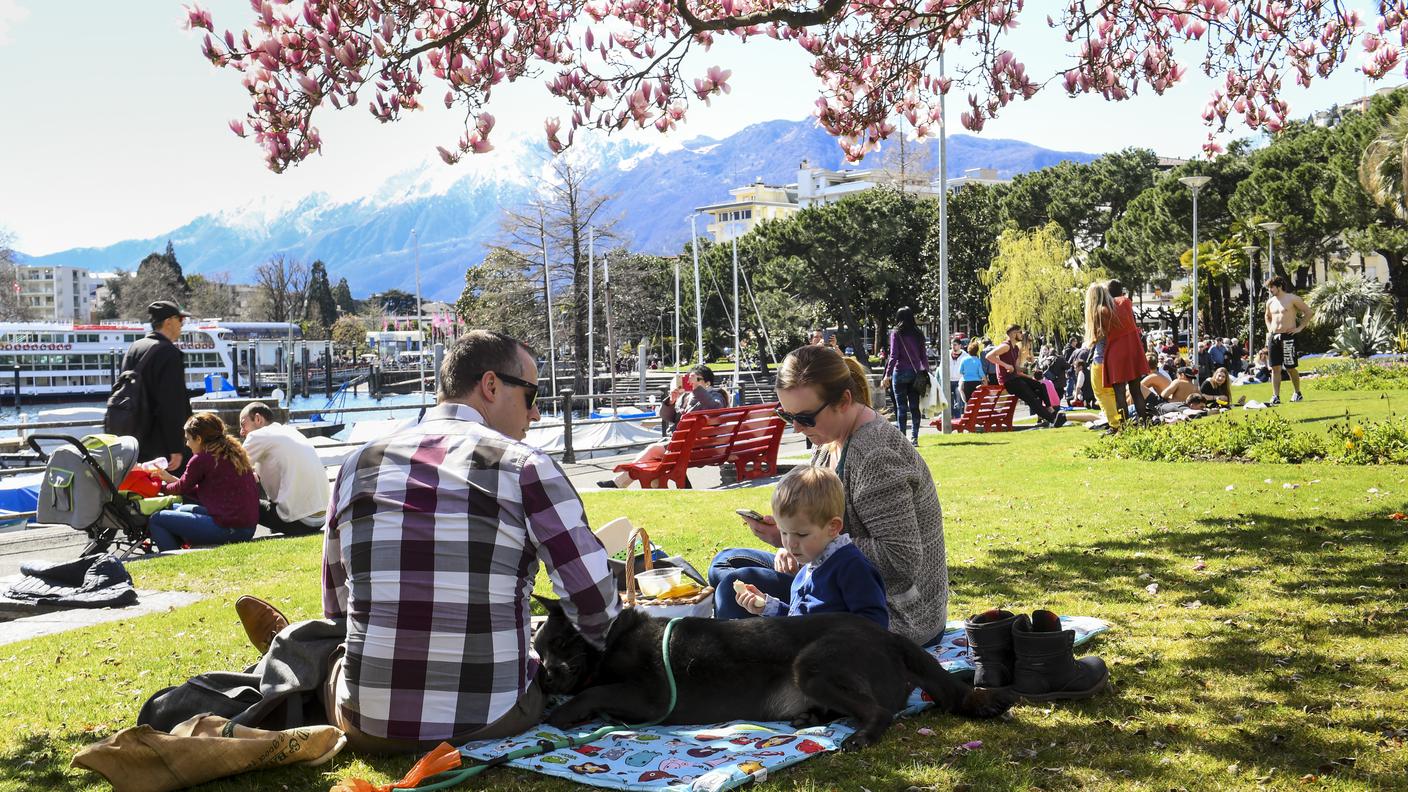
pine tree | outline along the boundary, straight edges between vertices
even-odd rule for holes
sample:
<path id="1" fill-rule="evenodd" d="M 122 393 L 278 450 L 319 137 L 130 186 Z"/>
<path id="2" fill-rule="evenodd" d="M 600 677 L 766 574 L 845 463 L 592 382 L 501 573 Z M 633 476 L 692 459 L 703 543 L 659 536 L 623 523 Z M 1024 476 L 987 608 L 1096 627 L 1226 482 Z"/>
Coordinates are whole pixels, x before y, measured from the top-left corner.
<path id="1" fill-rule="evenodd" d="M 347 315 L 356 314 L 356 300 L 352 297 L 347 279 L 344 276 L 333 289 L 332 293 L 337 309 L 343 314 Z"/>
<path id="2" fill-rule="evenodd" d="M 310 316 L 319 320 L 323 327 L 330 328 L 336 321 L 338 314 L 338 305 L 330 285 L 325 265 L 321 260 L 315 260 L 311 267 L 307 298 Z"/>
<path id="3" fill-rule="evenodd" d="M 185 278 L 181 267 L 175 253 L 173 243 L 168 239 L 165 250 L 162 256 L 170 265 L 174 270 L 176 279 L 184 293 L 189 294 L 190 288 Z"/>

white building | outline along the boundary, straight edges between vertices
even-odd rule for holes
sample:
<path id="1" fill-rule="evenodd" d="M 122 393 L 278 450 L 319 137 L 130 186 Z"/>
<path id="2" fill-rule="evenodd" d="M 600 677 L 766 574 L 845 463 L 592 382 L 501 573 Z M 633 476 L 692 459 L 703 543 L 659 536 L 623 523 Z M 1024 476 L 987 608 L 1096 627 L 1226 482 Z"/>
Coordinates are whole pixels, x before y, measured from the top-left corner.
<path id="1" fill-rule="evenodd" d="M 697 212 L 708 216 L 706 232 L 712 235 L 716 243 L 723 243 L 747 233 L 763 221 L 788 217 L 805 208 L 833 204 L 845 197 L 881 186 L 891 186 L 909 193 L 934 198 L 940 194 L 939 179 L 907 178 L 902 186 L 893 172 L 882 168 L 834 170 L 811 166 L 806 159 L 799 164 L 796 183 L 784 185 L 766 185 L 760 177 L 751 185 L 730 190 L 731 200 L 696 208 Z M 1010 179 L 1002 178 L 994 168 L 970 168 L 962 176 L 947 181 L 950 191 L 969 184 L 996 185 L 1010 183 Z"/>
<path id="2" fill-rule="evenodd" d="M 68 321 L 87 322 L 91 319 L 94 286 L 88 270 L 75 267 L 48 265 L 21 265 L 17 267 L 20 301 L 32 311 L 34 321 Z"/>

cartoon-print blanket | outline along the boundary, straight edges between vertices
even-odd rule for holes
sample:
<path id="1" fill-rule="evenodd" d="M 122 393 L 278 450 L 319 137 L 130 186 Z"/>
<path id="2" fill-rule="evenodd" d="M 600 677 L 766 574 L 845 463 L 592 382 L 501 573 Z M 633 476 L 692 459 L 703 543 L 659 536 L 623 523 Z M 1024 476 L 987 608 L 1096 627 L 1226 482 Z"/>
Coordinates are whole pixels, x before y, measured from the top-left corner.
<path id="1" fill-rule="evenodd" d="M 705 726 L 659 726 L 611 733 L 591 744 L 510 762 L 515 767 L 609 789 L 675 792 L 719 792 L 766 779 L 768 774 L 825 752 L 835 751 L 855 730 L 846 719 L 828 725 L 802 729 L 778 722 L 756 723 L 741 721 Z M 547 740 L 560 739 L 565 733 L 544 725 L 509 739 L 471 742 L 460 749 L 465 756 L 483 760 Z M 940 644 L 929 649 L 952 674 L 972 672 L 962 621 L 950 621 Z M 1109 628 L 1109 623 L 1089 617 L 1062 617 L 1062 627 L 1075 630 L 1075 645 L 1080 645 Z M 917 713 L 933 705 L 921 691 L 915 689 L 902 715 Z M 580 726 L 572 734 L 589 732 L 601 723 Z"/>

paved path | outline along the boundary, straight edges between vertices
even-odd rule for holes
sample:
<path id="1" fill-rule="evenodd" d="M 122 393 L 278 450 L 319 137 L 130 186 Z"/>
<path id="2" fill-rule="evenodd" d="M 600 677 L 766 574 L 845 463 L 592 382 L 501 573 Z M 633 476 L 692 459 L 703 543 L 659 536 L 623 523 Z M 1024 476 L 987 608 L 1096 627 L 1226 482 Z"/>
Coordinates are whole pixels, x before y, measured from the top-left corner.
<path id="1" fill-rule="evenodd" d="M 0 645 L 10 644 L 36 637 L 58 633 L 82 627 L 150 614 L 185 606 L 202 599 L 203 595 L 186 592 L 142 590 L 138 589 L 139 602 L 126 608 L 72 609 L 31 616 L 0 623 Z M 0 587 L 6 588 L 13 582 L 13 578 L 0 580 Z"/>

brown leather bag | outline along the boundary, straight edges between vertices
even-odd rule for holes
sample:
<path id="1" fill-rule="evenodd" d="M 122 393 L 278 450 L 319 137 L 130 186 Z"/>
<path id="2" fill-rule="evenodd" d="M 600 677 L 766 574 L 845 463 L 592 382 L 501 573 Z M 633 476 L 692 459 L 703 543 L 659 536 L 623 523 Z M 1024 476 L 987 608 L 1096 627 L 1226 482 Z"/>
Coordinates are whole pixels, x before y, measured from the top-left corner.
<path id="1" fill-rule="evenodd" d="M 221 716 L 199 715 L 177 725 L 169 734 L 145 725 L 128 728 L 78 751 L 71 764 L 104 776 L 117 792 L 168 792 L 255 770 L 296 764 L 319 765 L 332 759 L 345 745 L 346 739 L 339 729 L 325 725 L 270 731 L 236 725 Z"/>

